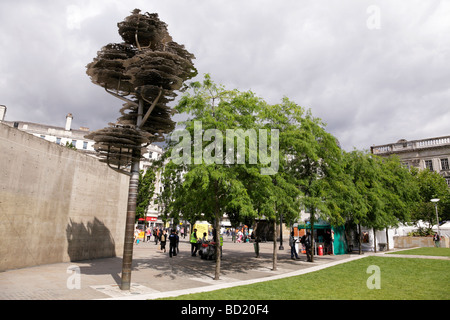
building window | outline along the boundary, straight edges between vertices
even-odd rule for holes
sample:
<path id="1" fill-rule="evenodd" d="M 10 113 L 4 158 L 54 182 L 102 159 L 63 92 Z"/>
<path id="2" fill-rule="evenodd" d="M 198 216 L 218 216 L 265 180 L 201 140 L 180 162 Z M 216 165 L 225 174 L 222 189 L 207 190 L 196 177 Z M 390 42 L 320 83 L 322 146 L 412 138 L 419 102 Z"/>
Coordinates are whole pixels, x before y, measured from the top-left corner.
<path id="1" fill-rule="evenodd" d="M 449 188 L 450 188 L 450 177 L 446 177 L 445 179 Z"/>
<path id="2" fill-rule="evenodd" d="M 411 166 L 409 162 L 402 162 L 402 165 L 403 167 L 408 169 L 408 171 L 411 167 Z"/>
<path id="3" fill-rule="evenodd" d="M 425 168 L 427 168 L 431 171 L 433 171 L 433 165 L 432 160 L 425 160 Z"/>
<path id="4" fill-rule="evenodd" d="M 439 159 L 441 160 L 441 170 L 448 170 L 450 169 L 449 165 L 448 158 Z"/>
<path id="5" fill-rule="evenodd" d="M 61 138 L 58 138 L 57 136 L 56 140 L 56 144 L 60 145 L 61 143 Z"/>
<path id="6" fill-rule="evenodd" d="M 85 149 L 86 151 L 88 144 L 88 142 L 87 141 L 83 141 L 83 149 Z"/>
<path id="7" fill-rule="evenodd" d="M 71 145 L 72 143 L 73 147 L 76 147 L 77 140 L 72 140 Z"/>

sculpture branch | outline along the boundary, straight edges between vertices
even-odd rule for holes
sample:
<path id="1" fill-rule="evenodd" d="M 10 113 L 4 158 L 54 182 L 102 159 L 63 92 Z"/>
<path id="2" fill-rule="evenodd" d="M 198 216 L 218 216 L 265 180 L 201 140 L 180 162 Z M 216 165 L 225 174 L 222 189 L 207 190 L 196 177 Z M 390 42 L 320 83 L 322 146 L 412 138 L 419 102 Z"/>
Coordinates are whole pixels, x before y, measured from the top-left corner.
<path id="1" fill-rule="evenodd" d="M 129 103 L 134 104 L 132 105 L 138 106 L 138 104 L 136 102 L 124 97 L 124 96 L 118 94 L 108 90 L 106 86 L 105 87 L 104 86 L 105 90 L 105 91 L 117 98 Z"/>
<path id="2" fill-rule="evenodd" d="M 139 126 L 139 128 L 142 128 L 145 123 L 149 117 L 151 113 L 155 107 L 158 101 L 161 96 L 162 92 L 162 88 L 161 87 L 158 95 L 151 105 L 149 109 L 146 113 Z M 142 97 L 146 102 L 150 103 L 148 100 Z"/>

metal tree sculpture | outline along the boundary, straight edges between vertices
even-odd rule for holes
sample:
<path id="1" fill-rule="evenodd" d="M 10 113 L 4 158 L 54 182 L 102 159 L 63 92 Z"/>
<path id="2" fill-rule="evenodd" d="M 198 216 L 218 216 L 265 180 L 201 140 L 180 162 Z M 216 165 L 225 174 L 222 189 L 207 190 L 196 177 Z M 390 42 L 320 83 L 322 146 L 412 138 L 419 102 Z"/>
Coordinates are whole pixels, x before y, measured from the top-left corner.
<path id="1" fill-rule="evenodd" d="M 100 155 L 100 161 L 106 162 L 110 167 L 130 175 L 130 179 L 124 247 L 121 290 L 129 290 L 131 281 L 131 270 L 137 189 L 139 173 L 139 164 L 143 154 L 143 149 L 150 143 L 164 140 L 164 134 L 173 131 L 175 124 L 171 119 L 173 112 L 168 103 L 176 98 L 175 91 L 181 89 L 184 82 L 198 74 L 191 61 L 196 58 L 181 45 L 173 41 L 167 30 L 167 24 L 159 20 L 158 14 L 141 13 L 140 9 L 136 9 L 118 25 L 119 33 L 125 42 L 108 44 L 102 48 L 92 62 L 87 65 L 87 72 L 93 83 L 102 87 L 109 93 L 126 102 L 120 110 L 121 115 L 116 122 L 103 129 L 92 132 L 86 137 L 95 141 L 94 147 Z"/>

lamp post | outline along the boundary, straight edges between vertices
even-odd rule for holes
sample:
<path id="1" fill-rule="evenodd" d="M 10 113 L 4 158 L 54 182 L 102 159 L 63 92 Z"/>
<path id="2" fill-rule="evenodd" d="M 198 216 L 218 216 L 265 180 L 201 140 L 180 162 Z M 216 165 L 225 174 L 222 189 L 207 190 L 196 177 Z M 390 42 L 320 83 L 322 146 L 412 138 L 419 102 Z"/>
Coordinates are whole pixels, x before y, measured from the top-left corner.
<path id="1" fill-rule="evenodd" d="M 282 227 L 282 222 L 283 222 L 282 218 L 282 214 L 280 214 L 280 243 L 279 250 L 284 250 L 283 242 Z"/>
<path id="2" fill-rule="evenodd" d="M 436 198 L 434 199 L 429 200 L 435 204 L 436 217 L 437 221 L 437 231 L 439 238 L 440 236 L 439 221 L 438 214 L 437 203 L 441 200 Z"/>

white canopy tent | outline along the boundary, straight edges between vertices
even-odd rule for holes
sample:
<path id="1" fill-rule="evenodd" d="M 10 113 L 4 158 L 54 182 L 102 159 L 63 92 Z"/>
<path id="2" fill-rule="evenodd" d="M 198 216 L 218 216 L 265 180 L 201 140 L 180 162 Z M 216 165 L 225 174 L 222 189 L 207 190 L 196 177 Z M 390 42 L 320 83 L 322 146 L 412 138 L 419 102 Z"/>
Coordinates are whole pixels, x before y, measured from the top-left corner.
<path id="1" fill-rule="evenodd" d="M 416 231 L 420 228 L 422 228 L 424 229 L 429 228 L 430 224 L 421 220 L 420 220 L 414 225 L 407 225 L 401 224 L 396 228 L 394 230 L 394 235 L 397 236 L 406 236 L 411 232 Z"/>
<path id="2" fill-rule="evenodd" d="M 449 237 L 450 239 L 450 222 L 447 222 L 439 226 L 440 235 L 443 236 Z M 432 227 L 432 230 L 435 232 L 439 231 L 438 230 L 437 225 L 436 225 Z"/>

